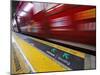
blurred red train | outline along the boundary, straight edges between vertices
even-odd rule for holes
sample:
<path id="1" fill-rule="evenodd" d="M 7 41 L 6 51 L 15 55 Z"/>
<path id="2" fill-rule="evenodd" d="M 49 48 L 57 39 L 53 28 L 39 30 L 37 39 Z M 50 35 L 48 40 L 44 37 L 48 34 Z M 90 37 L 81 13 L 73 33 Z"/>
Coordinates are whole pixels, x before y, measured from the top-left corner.
<path id="1" fill-rule="evenodd" d="M 20 2 L 17 7 L 16 12 L 16 16 L 17 18 L 15 19 L 17 23 L 17 25 L 15 23 L 14 28 L 14 30 L 17 31 L 17 26 L 20 31 L 22 33 L 29 34 L 31 35 L 40 37 L 45 38 L 50 38 L 62 40 L 66 41 L 70 41 L 78 43 L 82 43 L 84 44 L 91 45 L 95 46 L 96 44 L 96 6 L 82 5 L 67 4 L 49 3 L 29 2 Z"/>

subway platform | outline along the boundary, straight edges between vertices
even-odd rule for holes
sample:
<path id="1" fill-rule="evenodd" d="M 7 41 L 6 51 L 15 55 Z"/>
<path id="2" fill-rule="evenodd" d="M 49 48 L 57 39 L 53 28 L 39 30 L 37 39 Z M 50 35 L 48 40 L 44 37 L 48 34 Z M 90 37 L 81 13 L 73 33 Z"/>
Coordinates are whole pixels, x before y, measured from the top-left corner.
<path id="1" fill-rule="evenodd" d="M 12 51 L 11 56 L 12 60 L 11 61 L 12 65 L 11 63 L 12 68 L 11 70 L 12 74 L 14 74 L 33 73 L 50 72 L 67 71 L 72 70 L 76 70 L 91 69 L 95 69 L 95 57 L 96 56 L 92 55 L 79 51 L 69 48 L 56 44 L 54 44 L 54 43 L 39 39 L 39 38 L 28 36 L 20 33 L 12 32 L 12 46 L 11 53 Z"/>

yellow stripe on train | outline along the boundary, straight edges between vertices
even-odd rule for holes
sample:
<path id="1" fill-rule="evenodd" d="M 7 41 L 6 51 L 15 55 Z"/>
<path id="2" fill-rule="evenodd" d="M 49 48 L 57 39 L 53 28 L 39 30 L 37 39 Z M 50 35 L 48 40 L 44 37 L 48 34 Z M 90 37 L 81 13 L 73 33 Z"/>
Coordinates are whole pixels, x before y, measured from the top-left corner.
<path id="1" fill-rule="evenodd" d="M 94 18 L 96 17 L 96 9 L 94 8 L 92 9 L 91 9 L 79 12 L 75 14 L 76 21 L 77 20 L 81 20 Z"/>

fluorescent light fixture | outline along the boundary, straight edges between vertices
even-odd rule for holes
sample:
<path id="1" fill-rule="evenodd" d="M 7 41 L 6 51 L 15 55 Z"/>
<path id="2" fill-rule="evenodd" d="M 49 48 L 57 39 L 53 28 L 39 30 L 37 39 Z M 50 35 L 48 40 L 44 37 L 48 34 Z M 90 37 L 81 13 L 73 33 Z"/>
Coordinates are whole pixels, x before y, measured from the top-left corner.
<path id="1" fill-rule="evenodd" d="M 53 10 L 64 5 L 65 4 L 62 4 L 58 5 L 51 9 L 46 12 L 48 12 Z"/>
<path id="2" fill-rule="evenodd" d="M 22 12 L 24 11 L 20 12 L 19 16 L 25 16 L 26 14 L 26 12 Z"/>
<path id="3" fill-rule="evenodd" d="M 13 26 L 16 25 L 16 22 L 14 18 L 13 22 Z"/>
<path id="4" fill-rule="evenodd" d="M 48 4 L 46 8 L 46 10 L 48 10 L 52 8 L 53 7 L 57 6 L 59 4 L 55 4 L 49 3 Z"/>
<path id="5" fill-rule="evenodd" d="M 61 4 L 55 7 L 56 8 L 63 6 L 65 4 Z"/>
<path id="6" fill-rule="evenodd" d="M 27 12 L 33 7 L 33 4 L 32 3 L 28 3 L 24 8 L 23 10 Z"/>
<path id="7" fill-rule="evenodd" d="M 33 10 L 35 14 L 39 12 L 44 9 L 43 7 L 43 3 L 34 3 L 34 10 Z"/>
<path id="8" fill-rule="evenodd" d="M 16 19 L 19 21 L 17 22 L 20 22 L 20 18 Z"/>

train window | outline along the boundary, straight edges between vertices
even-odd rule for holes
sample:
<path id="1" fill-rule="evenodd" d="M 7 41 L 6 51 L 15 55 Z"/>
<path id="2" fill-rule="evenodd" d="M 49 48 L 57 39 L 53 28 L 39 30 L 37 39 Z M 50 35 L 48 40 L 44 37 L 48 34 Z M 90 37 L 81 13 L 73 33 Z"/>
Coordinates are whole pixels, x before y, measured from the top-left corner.
<path id="1" fill-rule="evenodd" d="M 92 31 L 96 30 L 96 25 L 95 24 L 97 23 L 93 22 L 88 22 L 90 23 L 84 23 L 79 25 L 79 30 L 86 31 Z"/>
<path id="2" fill-rule="evenodd" d="M 71 24 L 70 17 L 68 15 L 67 17 L 63 17 L 57 18 L 52 20 L 52 26 L 51 24 L 52 29 L 50 30 L 55 31 L 68 31 L 69 29 L 65 27 L 67 27 Z"/>
<path id="3" fill-rule="evenodd" d="M 34 28 L 32 28 L 32 32 L 38 32 L 38 29 Z"/>
<path id="4" fill-rule="evenodd" d="M 53 19 L 52 22 L 52 27 L 56 27 L 67 26 L 70 24 L 70 20 L 69 17 L 61 17 L 59 18 Z"/>
<path id="5" fill-rule="evenodd" d="M 34 22 L 31 27 L 33 33 L 34 32 L 39 32 L 40 28 L 41 28 L 39 23 L 35 22 Z"/>
<path id="6" fill-rule="evenodd" d="M 24 27 L 20 27 L 21 31 L 27 31 L 27 26 L 22 26 Z"/>
<path id="7" fill-rule="evenodd" d="M 66 21 L 59 21 L 52 24 L 53 27 L 57 27 L 66 26 L 65 23 L 66 25 Z"/>

